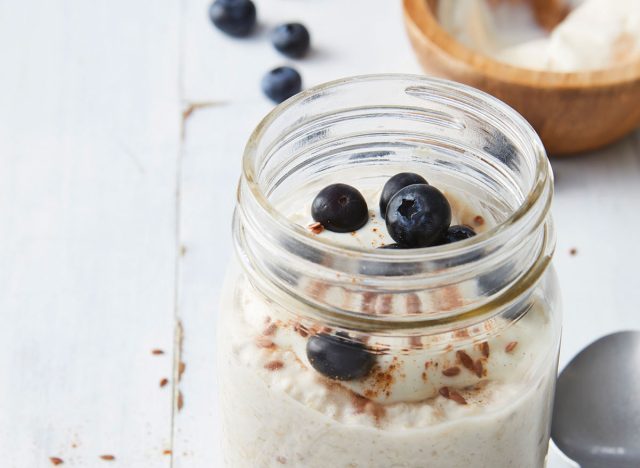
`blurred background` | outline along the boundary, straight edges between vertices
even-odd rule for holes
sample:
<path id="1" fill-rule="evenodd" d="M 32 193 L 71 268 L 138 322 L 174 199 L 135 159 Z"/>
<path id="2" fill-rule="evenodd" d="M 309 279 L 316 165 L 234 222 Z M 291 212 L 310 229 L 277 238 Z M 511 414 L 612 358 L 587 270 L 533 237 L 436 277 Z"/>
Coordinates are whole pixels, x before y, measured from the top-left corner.
<path id="1" fill-rule="evenodd" d="M 292 64 L 302 76 L 303 89 L 349 75 L 387 72 L 424 73 L 408 40 L 401 1 L 342 0 L 256 0 L 259 24 L 251 36 L 237 40 L 214 29 L 209 17 L 210 0 L 93 0 L 41 0 L 23 1 L 0 0 L 0 318 L 0 463 L 1 467 L 94 466 L 110 461 L 131 467 L 219 466 L 214 325 L 226 264 L 232 253 L 230 224 L 244 145 L 253 129 L 274 104 L 264 96 L 259 83 L 268 69 Z M 640 289 L 637 285 L 640 179 L 640 132 L 636 131 L 601 149 L 551 160 L 557 180 L 554 213 L 558 231 L 556 263 L 564 299 L 564 333 L 561 367 L 591 340 L 612 331 L 640 327 Z M 291 21 L 304 22 L 311 34 L 312 48 L 302 60 L 287 59 L 271 46 L 268 33 L 277 25 Z"/>

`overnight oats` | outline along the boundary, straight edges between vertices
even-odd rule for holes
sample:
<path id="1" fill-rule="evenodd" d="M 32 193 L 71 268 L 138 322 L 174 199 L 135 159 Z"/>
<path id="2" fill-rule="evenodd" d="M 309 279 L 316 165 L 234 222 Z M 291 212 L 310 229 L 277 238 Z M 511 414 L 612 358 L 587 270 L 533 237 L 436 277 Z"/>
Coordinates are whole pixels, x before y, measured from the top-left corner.
<path id="1" fill-rule="evenodd" d="M 224 289 L 218 337 L 225 463 L 229 467 L 492 467 L 540 467 L 545 465 L 560 335 L 559 298 L 551 261 L 555 241 L 549 212 L 553 179 L 543 147 L 531 127 L 512 109 L 482 92 L 455 83 L 410 76 L 386 75 L 350 78 L 309 90 L 279 106 L 260 124 L 247 145 L 234 222 L 237 255 Z"/>

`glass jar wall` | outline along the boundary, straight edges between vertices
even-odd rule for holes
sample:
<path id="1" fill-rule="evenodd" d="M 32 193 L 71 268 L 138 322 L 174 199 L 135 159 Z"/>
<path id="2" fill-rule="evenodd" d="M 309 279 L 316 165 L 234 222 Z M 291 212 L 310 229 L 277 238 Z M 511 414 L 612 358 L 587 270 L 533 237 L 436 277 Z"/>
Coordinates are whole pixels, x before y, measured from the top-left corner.
<path id="1" fill-rule="evenodd" d="M 258 127 L 247 144 L 234 221 L 237 260 L 230 268 L 221 309 L 218 344 L 226 462 L 229 467 L 378 467 L 543 466 L 548 447 L 550 416 L 560 336 L 560 316 L 557 286 L 550 263 L 555 243 L 549 211 L 552 195 L 552 174 L 541 143 L 529 125 L 509 107 L 482 92 L 454 83 L 414 76 L 382 75 L 350 78 L 311 89 L 277 107 Z M 419 173 L 446 195 L 457 223 L 471 225 L 479 234 L 462 242 L 419 249 L 377 249 L 387 241 L 376 207 L 380 190 L 391 175 L 407 171 Z M 358 188 L 367 200 L 371 216 L 367 225 L 355 234 L 318 233 L 307 228 L 311 201 L 321 188 L 340 181 Z"/>

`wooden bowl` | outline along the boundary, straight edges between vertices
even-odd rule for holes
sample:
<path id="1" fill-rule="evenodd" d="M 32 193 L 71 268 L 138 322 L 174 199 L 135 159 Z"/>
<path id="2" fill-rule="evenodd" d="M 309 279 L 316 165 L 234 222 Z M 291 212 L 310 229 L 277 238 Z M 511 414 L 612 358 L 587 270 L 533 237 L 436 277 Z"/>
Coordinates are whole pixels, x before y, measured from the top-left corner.
<path id="1" fill-rule="evenodd" d="M 437 0 L 403 0 L 405 21 L 412 45 L 424 70 L 431 75 L 440 76 L 471 85 L 495 96 L 512 106 L 528 120 L 539 134 L 548 152 L 554 155 L 569 154 L 597 148 L 612 142 L 633 130 L 640 124 L 640 60 L 618 67 L 598 71 L 565 73 L 529 70 L 505 64 L 470 49 L 459 43 L 441 27 L 435 15 Z"/>

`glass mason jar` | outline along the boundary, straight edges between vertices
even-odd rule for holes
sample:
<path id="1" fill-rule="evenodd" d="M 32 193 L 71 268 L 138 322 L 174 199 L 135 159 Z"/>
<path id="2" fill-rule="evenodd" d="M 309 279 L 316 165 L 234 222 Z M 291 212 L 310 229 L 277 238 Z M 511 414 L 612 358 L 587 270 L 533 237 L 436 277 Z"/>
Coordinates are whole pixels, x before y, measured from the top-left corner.
<path id="1" fill-rule="evenodd" d="M 376 75 L 345 79 L 310 89 L 280 105 L 257 126 L 246 147 L 233 226 L 237 254 L 224 289 L 218 338 L 225 460 L 228 467 L 465 467 L 539 467 L 545 465 L 561 328 L 558 288 L 550 263 L 555 243 L 549 208 L 552 196 L 552 173 L 541 142 L 529 124 L 508 106 L 480 91 L 447 81 L 404 75 Z M 457 243 L 418 249 L 379 249 L 337 241 L 335 237 L 319 235 L 297 220 L 311 218 L 305 211 L 321 187 L 340 181 L 359 187 L 381 187 L 390 176 L 403 171 L 418 172 L 446 193 L 457 220 L 475 226 L 479 235 Z M 372 219 L 376 202 L 368 201 Z"/>

